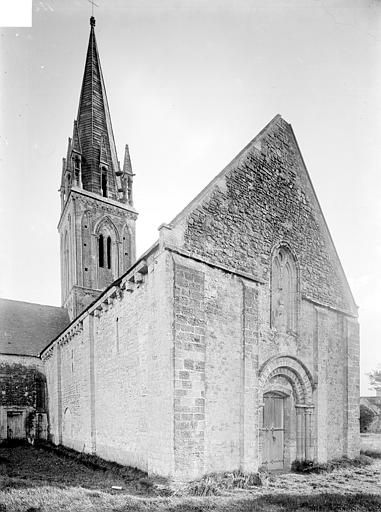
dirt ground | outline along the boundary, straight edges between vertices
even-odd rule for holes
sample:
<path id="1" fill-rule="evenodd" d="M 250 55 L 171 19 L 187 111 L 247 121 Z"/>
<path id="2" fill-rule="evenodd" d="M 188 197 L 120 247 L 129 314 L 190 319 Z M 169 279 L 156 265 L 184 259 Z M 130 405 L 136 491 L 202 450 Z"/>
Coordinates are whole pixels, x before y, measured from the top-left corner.
<path id="1" fill-rule="evenodd" d="M 97 511 L 123 512 L 132 511 L 141 512 L 152 511 L 201 512 L 205 511 L 266 512 L 284 512 L 290 510 L 325 512 L 330 510 L 352 512 L 362 512 L 366 510 L 381 511 L 381 459 L 374 459 L 371 465 L 338 469 L 328 473 L 309 474 L 291 473 L 266 475 L 262 486 L 243 490 L 238 489 L 215 496 L 202 498 L 187 496 L 179 490 L 174 496 L 166 496 L 168 489 L 162 480 L 149 479 L 140 471 L 129 469 L 121 472 L 108 466 L 102 469 L 90 467 L 72 457 L 31 446 L 0 447 L 0 512 L 32 512 L 68 511 L 72 512 Z M 375 449 L 380 438 L 374 439 L 367 438 L 368 445 Z"/>

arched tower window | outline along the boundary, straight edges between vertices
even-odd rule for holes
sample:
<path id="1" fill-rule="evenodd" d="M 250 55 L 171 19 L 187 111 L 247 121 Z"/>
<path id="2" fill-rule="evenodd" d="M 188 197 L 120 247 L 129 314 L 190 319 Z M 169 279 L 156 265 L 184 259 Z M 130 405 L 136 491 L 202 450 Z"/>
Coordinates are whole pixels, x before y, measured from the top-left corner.
<path id="1" fill-rule="evenodd" d="M 76 156 L 74 160 L 74 175 L 76 184 L 78 185 L 80 181 L 81 164 L 80 157 L 78 156 Z"/>
<path id="2" fill-rule="evenodd" d="M 109 235 L 107 238 L 107 268 L 110 269 L 111 269 L 112 261 L 112 247 L 111 238 Z"/>
<path id="3" fill-rule="evenodd" d="M 120 238 L 117 230 L 110 218 L 103 218 L 100 223 L 96 226 L 95 231 L 98 238 L 98 267 L 96 279 L 97 279 L 97 287 L 101 289 L 110 284 L 115 278 L 119 276 L 119 252 Z"/>
<path id="4" fill-rule="evenodd" d="M 295 331 L 296 327 L 297 295 L 298 287 L 296 266 L 294 258 L 288 248 L 284 247 L 280 247 L 275 251 L 272 262 L 271 285 L 271 326 L 282 332 Z"/>
<path id="5" fill-rule="evenodd" d="M 102 195 L 103 197 L 107 197 L 107 170 L 104 168 L 102 168 L 101 183 Z"/>
<path id="6" fill-rule="evenodd" d="M 100 234 L 98 241 L 98 251 L 99 267 L 104 267 L 104 238 L 103 234 Z"/>

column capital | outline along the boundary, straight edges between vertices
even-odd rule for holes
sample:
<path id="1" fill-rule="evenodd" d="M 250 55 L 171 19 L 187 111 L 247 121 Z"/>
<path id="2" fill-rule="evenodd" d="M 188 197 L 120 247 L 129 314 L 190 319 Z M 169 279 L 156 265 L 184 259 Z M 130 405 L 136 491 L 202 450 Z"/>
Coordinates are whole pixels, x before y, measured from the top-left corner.
<path id="1" fill-rule="evenodd" d="M 312 411 L 315 407 L 315 405 L 313 404 L 295 404 L 295 408 L 298 409 L 311 410 L 311 414 L 312 412 Z"/>

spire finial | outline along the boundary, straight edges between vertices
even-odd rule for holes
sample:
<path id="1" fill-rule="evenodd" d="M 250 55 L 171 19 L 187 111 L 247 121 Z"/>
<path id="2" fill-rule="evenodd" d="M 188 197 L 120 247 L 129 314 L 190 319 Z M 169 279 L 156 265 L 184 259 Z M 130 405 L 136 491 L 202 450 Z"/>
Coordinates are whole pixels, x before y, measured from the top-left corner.
<path id="1" fill-rule="evenodd" d="M 90 2 L 92 6 L 92 14 L 90 20 L 90 26 L 93 27 L 95 26 L 94 10 L 94 6 L 98 7 L 98 4 L 93 0 L 88 0 L 89 4 Z"/>

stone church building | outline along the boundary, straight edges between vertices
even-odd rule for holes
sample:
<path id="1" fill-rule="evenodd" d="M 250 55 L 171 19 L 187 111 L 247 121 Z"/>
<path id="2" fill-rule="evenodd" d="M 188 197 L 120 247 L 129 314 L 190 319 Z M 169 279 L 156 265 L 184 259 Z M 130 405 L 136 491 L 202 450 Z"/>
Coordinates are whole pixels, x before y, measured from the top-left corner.
<path id="1" fill-rule="evenodd" d="M 278 114 L 171 223 L 159 226 L 159 240 L 137 259 L 135 255 L 135 225 L 137 214 L 133 204 L 133 174 L 127 146 L 123 166 L 119 166 L 95 35 L 95 21 L 93 17 L 78 112 L 62 169 L 61 192 L 61 215 L 58 226 L 61 245 L 62 308 L 41 307 L 47 320 L 42 326 L 34 314 L 21 315 L 22 307 L 31 310 L 39 305 L 4 300 L 0 341 L 1 359 L 0 437 L 6 438 L 17 414 L 20 433 L 39 402 L 40 436 L 69 447 L 161 475 L 190 480 L 206 473 L 231 470 L 288 469 L 294 460 L 324 461 L 344 456 L 353 457 L 359 454 L 359 333 L 356 306 L 290 124 Z M 33 368 L 27 405 L 8 382 Z M 29 342 L 29 323 L 35 327 Z M 11 315 L 19 320 L 8 326 Z"/>

